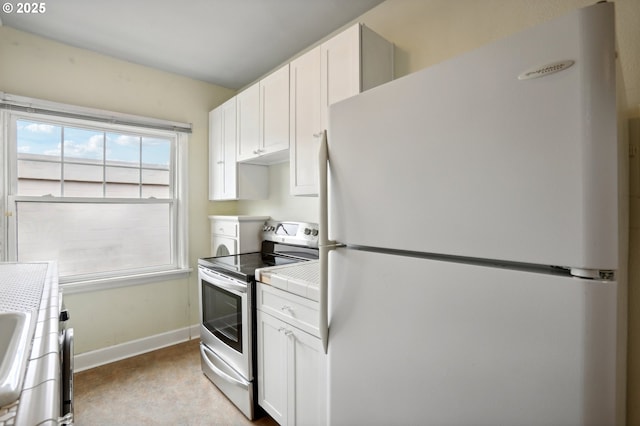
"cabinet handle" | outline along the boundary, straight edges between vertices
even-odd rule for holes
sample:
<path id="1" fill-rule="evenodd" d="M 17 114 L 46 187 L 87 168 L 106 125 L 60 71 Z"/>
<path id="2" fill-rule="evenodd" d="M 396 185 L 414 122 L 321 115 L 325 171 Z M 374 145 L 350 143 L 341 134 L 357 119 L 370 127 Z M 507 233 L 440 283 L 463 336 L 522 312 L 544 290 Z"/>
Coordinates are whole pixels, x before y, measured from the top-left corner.
<path id="1" fill-rule="evenodd" d="M 281 307 L 281 311 L 286 311 L 293 312 L 293 311 L 292 307 L 291 307 L 287 305 Z"/>
<path id="2" fill-rule="evenodd" d="M 323 132 L 321 132 L 313 134 L 314 139 L 315 138 L 319 138 L 323 136 Z"/>
<path id="3" fill-rule="evenodd" d="M 218 161 L 217 164 L 224 164 L 224 161 Z"/>

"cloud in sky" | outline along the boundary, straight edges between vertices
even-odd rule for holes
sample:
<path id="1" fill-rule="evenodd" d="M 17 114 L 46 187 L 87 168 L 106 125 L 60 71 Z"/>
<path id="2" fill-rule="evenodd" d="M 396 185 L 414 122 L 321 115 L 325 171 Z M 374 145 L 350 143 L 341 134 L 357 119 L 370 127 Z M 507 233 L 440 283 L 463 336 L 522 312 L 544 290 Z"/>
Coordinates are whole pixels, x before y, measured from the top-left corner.
<path id="1" fill-rule="evenodd" d="M 59 131 L 60 127 L 48 124 L 42 123 L 36 123 L 32 122 L 23 127 L 26 130 L 36 133 L 43 133 L 50 134 L 57 130 Z"/>
<path id="2" fill-rule="evenodd" d="M 73 157 L 97 159 L 101 159 L 103 155 L 103 140 L 102 135 L 92 135 L 87 140 L 80 142 L 72 140 L 64 140 L 64 151 L 66 157 Z"/>

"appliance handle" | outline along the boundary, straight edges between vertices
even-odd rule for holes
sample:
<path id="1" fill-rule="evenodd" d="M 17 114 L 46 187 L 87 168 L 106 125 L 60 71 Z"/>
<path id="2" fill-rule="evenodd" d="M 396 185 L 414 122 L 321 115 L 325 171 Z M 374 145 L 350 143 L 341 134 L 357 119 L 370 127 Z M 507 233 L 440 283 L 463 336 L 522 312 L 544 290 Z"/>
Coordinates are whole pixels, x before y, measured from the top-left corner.
<path id="1" fill-rule="evenodd" d="M 61 413 L 64 415 L 70 414 L 71 418 L 73 418 L 74 412 L 74 328 L 68 328 L 63 331 L 62 367 L 62 385 L 63 389 L 61 401 Z"/>
<path id="2" fill-rule="evenodd" d="M 205 267 L 199 266 L 199 272 L 203 277 L 207 278 L 207 282 L 230 291 L 243 294 L 247 292 L 247 285 L 240 284 L 233 281 L 220 275 L 215 274 L 209 271 Z"/>
<path id="3" fill-rule="evenodd" d="M 328 240 L 328 155 L 327 132 L 325 129 L 322 134 L 319 150 L 319 203 L 320 207 L 319 222 L 319 245 L 320 281 L 319 332 L 325 354 L 328 352 L 328 337 L 329 333 L 328 316 L 328 257 L 329 251 L 335 248 L 335 242 Z"/>
<path id="4" fill-rule="evenodd" d="M 214 371 L 218 376 L 232 384 L 237 385 L 247 390 L 248 385 L 244 382 L 234 378 L 230 376 L 223 371 L 214 364 L 208 357 L 207 352 L 214 353 L 204 346 L 201 343 L 200 348 L 201 356 L 204 361 L 210 369 Z"/>
<path id="5" fill-rule="evenodd" d="M 319 321 L 319 332 L 325 355 L 328 353 L 328 337 L 329 333 L 328 318 L 328 255 L 331 248 L 327 246 L 323 246 L 319 248 L 320 272 L 320 298 Z"/>

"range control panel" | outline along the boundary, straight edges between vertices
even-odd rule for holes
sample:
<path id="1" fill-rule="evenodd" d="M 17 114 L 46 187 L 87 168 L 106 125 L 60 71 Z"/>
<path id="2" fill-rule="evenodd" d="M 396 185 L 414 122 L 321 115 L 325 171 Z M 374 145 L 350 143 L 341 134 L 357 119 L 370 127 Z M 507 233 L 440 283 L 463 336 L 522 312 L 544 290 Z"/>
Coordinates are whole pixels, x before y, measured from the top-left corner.
<path id="1" fill-rule="evenodd" d="M 318 224 L 302 222 L 284 222 L 270 220 L 266 222 L 263 228 L 263 240 L 271 241 L 281 243 L 306 246 L 314 248 L 318 246 Z"/>

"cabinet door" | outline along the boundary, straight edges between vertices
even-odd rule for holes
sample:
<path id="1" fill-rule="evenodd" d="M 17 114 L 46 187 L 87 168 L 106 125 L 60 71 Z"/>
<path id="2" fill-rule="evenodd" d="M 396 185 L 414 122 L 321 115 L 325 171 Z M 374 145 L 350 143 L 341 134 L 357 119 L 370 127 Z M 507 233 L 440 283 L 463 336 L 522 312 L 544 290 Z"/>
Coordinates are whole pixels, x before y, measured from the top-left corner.
<path id="1" fill-rule="evenodd" d="M 321 124 L 321 83 L 321 48 L 317 47 L 290 63 L 290 133 L 291 137 L 290 156 L 290 190 L 292 195 L 318 195 L 318 147 L 323 128 Z"/>
<path id="2" fill-rule="evenodd" d="M 303 425 L 323 425 L 327 424 L 326 365 L 326 358 L 321 341 L 319 338 L 292 327 L 289 327 L 292 332 L 289 336 L 290 357 L 289 368 L 293 380 L 289 379 L 289 416 L 290 424 Z"/>
<path id="3" fill-rule="evenodd" d="M 258 342 L 258 404 L 275 420 L 282 426 L 287 425 L 287 369 L 288 337 L 284 333 L 285 323 L 259 310 L 257 314 Z"/>
<path id="4" fill-rule="evenodd" d="M 259 83 L 258 83 L 241 92 L 236 96 L 237 104 L 237 139 L 238 143 L 237 150 L 237 160 L 240 161 L 256 157 L 259 153 L 260 145 L 260 90 Z"/>
<path id="5" fill-rule="evenodd" d="M 259 84 L 260 88 L 261 113 L 260 117 L 261 143 L 259 154 L 266 154 L 288 149 L 289 147 L 289 66 L 288 64 L 261 80 Z"/>
<path id="6" fill-rule="evenodd" d="M 360 24 L 356 24 L 322 44 L 321 67 L 322 124 L 323 128 L 328 128 L 328 106 L 334 103 L 360 93 L 361 89 L 360 56 Z"/>
<path id="7" fill-rule="evenodd" d="M 209 200 L 215 200 L 220 199 L 221 195 L 224 191 L 222 183 L 224 174 L 223 158 L 222 117 L 221 106 L 209 112 Z"/>
<path id="8" fill-rule="evenodd" d="M 209 184 L 210 192 L 209 200 L 225 200 L 237 198 L 236 133 L 237 135 L 236 120 L 236 99 L 232 98 L 217 108 L 210 112 L 210 180 Z"/>
<path id="9" fill-rule="evenodd" d="M 221 174 L 221 186 L 222 192 L 221 197 L 215 199 L 233 199 L 237 198 L 237 168 L 236 164 L 237 128 L 236 118 L 237 114 L 236 109 L 236 98 L 234 97 L 221 106 L 222 138 L 222 166 L 223 170 Z"/>

